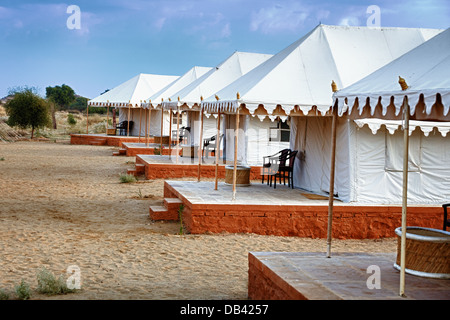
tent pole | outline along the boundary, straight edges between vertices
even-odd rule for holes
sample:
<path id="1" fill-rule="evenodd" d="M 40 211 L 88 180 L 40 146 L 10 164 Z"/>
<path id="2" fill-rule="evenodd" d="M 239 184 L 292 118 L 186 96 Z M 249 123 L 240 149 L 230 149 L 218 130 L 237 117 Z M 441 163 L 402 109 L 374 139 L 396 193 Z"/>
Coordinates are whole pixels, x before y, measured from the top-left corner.
<path id="1" fill-rule="evenodd" d="M 215 175 L 215 190 L 219 189 L 218 188 L 218 172 L 220 153 L 220 122 L 221 114 L 220 109 L 218 114 L 217 121 L 217 127 L 216 146 L 216 156 Z"/>
<path id="2" fill-rule="evenodd" d="M 148 124 L 147 109 L 144 109 L 145 125 L 145 139 L 147 145 L 148 142 Z"/>
<path id="3" fill-rule="evenodd" d="M 129 131 L 130 121 L 130 117 L 131 103 L 129 103 L 128 108 L 128 114 L 127 129 L 127 136 L 129 136 Z"/>
<path id="4" fill-rule="evenodd" d="M 177 136 L 176 153 L 176 162 L 178 165 L 179 148 L 179 127 L 180 115 L 180 111 L 178 105 L 177 107 Z"/>
<path id="5" fill-rule="evenodd" d="M 170 119 L 169 128 L 169 160 L 171 157 L 171 153 L 172 137 L 172 128 L 173 114 L 172 110 L 169 110 L 170 114 L 169 121 Z"/>
<path id="6" fill-rule="evenodd" d="M 161 130 L 160 145 L 160 155 L 162 155 L 162 151 L 163 145 L 162 141 L 163 139 L 163 109 L 161 106 Z"/>
<path id="7" fill-rule="evenodd" d="M 107 109 L 107 117 L 106 128 L 106 132 L 108 135 L 109 120 L 109 109 L 110 105 L 108 100 Z"/>
<path id="8" fill-rule="evenodd" d="M 408 101 L 406 96 L 403 103 L 404 119 L 404 144 L 403 167 L 403 185 L 402 206 L 401 233 L 401 259 L 400 282 L 400 296 L 405 296 L 405 276 L 406 244 L 406 228 L 407 206 L 407 200 L 408 178 L 408 164 L 409 142 L 409 106 Z"/>
<path id="9" fill-rule="evenodd" d="M 236 127 L 235 136 L 234 155 L 234 160 L 233 179 L 233 191 L 232 200 L 235 200 L 236 192 L 236 185 L 237 165 L 237 153 L 238 143 L 239 123 L 239 108 L 237 109 L 236 120 Z"/>
<path id="10" fill-rule="evenodd" d="M 139 125 L 139 130 L 138 141 L 140 144 L 141 136 L 141 125 L 142 111 L 142 107 L 140 107 L 140 111 L 139 120 L 140 120 Z"/>
<path id="11" fill-rule="evenodd" d="M 148 142 L 149 138 L 148 140 L 150 134 L 151 118 L 151 108 L 149 104 L 148 113 L 148 127 L 149 125 L 147 136 L 146 146 L 148 147 L 149 141 Z"/>
<path id="12" fill-rule="evenodd" d="M 198 151 L 198 182 L 200 182 L 201 178 L 201 164 L 203 155 L 203 151 L 202 147 L 203 143 L 203 108 L 201 108 L 200 115 L 200 133 Z"/>
<path id="13" fill-rule="evenodd" d="M 336 149 L 337 113 L 337 108 L 334 108 L 333 112 L 332 123 L 332 133 L 331 164 L 330 176 L 329 197 L 328 217 L 327 238 L 327 258 L 331 257 L 332 228 L 333 207 L 334 203 L 334 191 L 335 171 Z"/>

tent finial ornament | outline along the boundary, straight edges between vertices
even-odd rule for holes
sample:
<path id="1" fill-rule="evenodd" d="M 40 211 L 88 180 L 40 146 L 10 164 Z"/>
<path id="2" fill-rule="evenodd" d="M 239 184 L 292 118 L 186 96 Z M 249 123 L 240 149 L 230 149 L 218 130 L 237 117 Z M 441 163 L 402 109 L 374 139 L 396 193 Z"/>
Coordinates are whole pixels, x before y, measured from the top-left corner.
<path id="1" fill-rule="evenodd" d="M 237 100 L 240 100 L 240 95 L 238 91 L 237 94 Z"/>
<path id="2" fill-rule="evenodd" d="M 203 101 L 203 96 L 200 97 L 201 101 Z"/>
<path id="3" fill-rule="evenodd" d="M 409 88 L 405 80 L 405 79 L 400 76 L 399 77 L 399 81 L 398 81 L 403 91 Z"/>
<path id="4" fill-rule="evenodd" d="M 216 94 L 215 96 L 215 97 L 218 102 L 219 98 Z"/>
<path id="5" fill-rule="evenodd" d="M 337 92 L 338 90 L 337 86 L 334 80 L 333 80 L 331 85 L 332 89 L 333 92 Z"/>

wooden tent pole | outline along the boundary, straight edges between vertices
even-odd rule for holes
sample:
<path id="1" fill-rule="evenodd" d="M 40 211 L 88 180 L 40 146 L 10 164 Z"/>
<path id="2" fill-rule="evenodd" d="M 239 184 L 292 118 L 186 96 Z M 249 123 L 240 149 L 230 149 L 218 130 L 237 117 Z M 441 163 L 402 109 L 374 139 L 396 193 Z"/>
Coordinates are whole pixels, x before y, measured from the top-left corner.
<path id="1" fill-rule="evenodd" d="M 180 115 L 180 111 L 178 105 L 177 107 L 177 136 L 176 153 L 176 162 L 178 165 L 179 148 L 179 127 Z"/>
<path id="2" fill-rule="evenodd" d="M 201 178 L 201 165 L 203 154 L 203 147 L 202 149 L 203 143 L 203 108 L 201 108 L 200 113 L 200 132 L 198 148 L 198 182 L 200 182 Z"/>
<path id="3" fill-rule="evenodd" d="M 332 223 L 334 200 L 334 191 L 335 171 L 336 149 L 336 142 L 337 120 L 337 108 L 334 108 L 333 112 L 332 123 L 332 136 L 331 140 L 332 145 L 331 152 L 331 164 L 330 175 L 329 198 L 328 217 L 327 240 L 327 258 L 331 257 L 332 228 Z"/>
<path id="4" fill-rule="evenodd" d="M 141 124 L 142 120 L 141 122 L 142 118 L 142 107 L 140 107 L 139 122 L 139 130 L 138 141 L 140 144 L 141 136 Z"/>
<path id="5" fill-rule="evenodd" d="M 146 146 L 148 143 L 148 122 L 147 111 L 148 113 L 147 109 L 144 109 L 145 125 L 145 136 Z"/>
<path id="6" fill-rule="evenodd" d="M 106 128 L 106 132 L 108 135 L 109 120 L 109 109 L 110 105 L 108 100 L 107 105 L 107 115 Z"/>
<path id="7" fill-rule="evenodd" d="M 162 155 L 163 141 L 162 142 L 163 138 L 163 113 L 164 111 L 161 103 L 161 129 L 160 146 L 160 155 Z"/>
<path id="8" fill-rule="evenodd" d="M 239 125 L 239 108 L 237 109 L 236 120 L 235 140 L 234 151 L 234 160 L 233 179 L 233 187 L 232 192 L 233 190 L 232 199 L 233 200 L 235 200 L 236 192 L 236 186 L 237 166 L 237 153 L 238 145 Z"/>
<path id="9" fill-rule="evenodd" d="M 147 138 L 146 145 L 148 148 L 149 140 L 148 142 L 149 138 L 148 140 L 150 134 L 151 120 L 151 107 L 149 104 L 148 115 L 148 124 L 149 128 L 148 129 L 148 133 Z"/>
<path id="10" fill-rule="evenodd" d="M 220 127 L 221 113 L 219 109 L 219 111 L 217 121 L 217 127 L 216 146 L 216 156 L 215 175 L 215 190 L 218 190 L 218 169 L 219 165 L 220 149 Z"/>
<path id="11" fill-rule="evenodd" d="M 409 119 L 410 113 L 408 101 L 406 96 L 403 103 L 404 119 L 404 144 L 403 167 L 403 185 L 402 206 L 401 233 L 401 254 L 400 287 L 400 296 L 405 296 L 405 272 L 406 250 L 406 232 L 407 204 L 408 175 L 408 167 L 409 145 Z"/>
<path id="12" fill-rule="evenodd" d="M 130 102 L 128 105 L 128 114 L 127 129 L 127 138 L 129 135 L 130 119 L 131 104 Z"/>
<path id="13" fill-rule="evenodd" d="M 173 115 L 172 110 L 169 110 L 170 114 L 169 121 L 170 119 L 169 128 L 169 158 L 171 158 L 171 153 L 172 137 L 172 127 Z"/>

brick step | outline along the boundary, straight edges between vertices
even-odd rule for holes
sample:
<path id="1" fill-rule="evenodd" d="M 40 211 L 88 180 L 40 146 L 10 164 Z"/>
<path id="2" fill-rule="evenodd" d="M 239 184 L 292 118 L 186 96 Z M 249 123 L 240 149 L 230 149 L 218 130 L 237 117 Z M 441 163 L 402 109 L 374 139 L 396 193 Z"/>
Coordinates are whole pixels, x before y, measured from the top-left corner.
<path id="1" fill-rule="evenodd" d="M 120 148 L 119 150 L 119 154 L 122 155 L 126 155 L 126 153 L 127 149 L 123 148 Z"/>
<path id="2" fill-rule="evenodd" d="M 150 218 L 153 220 L 166 220 L 177 221 L 179 217 L 178 216 L 178 210 L 183 201 L 177 198 L 164 198 L 163 205 L 153 205 L 149 207 Z"/>
<path id="3" fill-rule="evenodd" d="M 118 156 L 121 154 L 117 151 L 113 151 L 112 155 L 114 156 Z"/>
<path id="4" fill-rule="evenodd" d="M 168 210 L 165 206 L 161 206 L 153 205 L 155 206 L 150 206 L 149 213 L 150 211 L 150 219 L 155 220 L 178 220 L 178 215 L 175 215 Z"/>
<path id="5" fill-rule="evenodd" d="M 143 164 L 137 163 L 136 165 L 135 163 L 136 171 L 138 174 L 142 174 L 145 173 L 145 164 Z"/>
<path id="6" fill-rule="evenodd" d="M 178 210 L 181 204 L 183 204 L 183 202 L 178 198 L 164 198 L 164 205 L 168 210 L 169 211 L 175 211 L 178 216 Z"/>

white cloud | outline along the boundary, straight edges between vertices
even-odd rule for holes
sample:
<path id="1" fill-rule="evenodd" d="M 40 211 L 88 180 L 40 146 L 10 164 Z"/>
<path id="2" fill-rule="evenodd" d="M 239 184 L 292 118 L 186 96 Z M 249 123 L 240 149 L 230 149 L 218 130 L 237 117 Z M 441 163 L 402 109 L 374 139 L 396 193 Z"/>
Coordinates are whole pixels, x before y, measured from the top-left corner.
<path id="1" fill-rule="evenodd" d="M 291 2 L 273 5 L 269 7 L 262 8 L 258 11 L 251 14 L 250 30 L 255 31 L 260 31 L 265 34 L 274 33 L 281 31 L 296 31 L 301 28 L 304 22 L 310 16 L 310 8 L 297 1 L 295 2 Z"/>
<path id="2" fill-rule="evenodd" d="M 356 17 L 352 16 L 348 16 L 341 19 L 338 24 L 344 26 L 359 26 L 360 24 L 360 20 Z"/>

